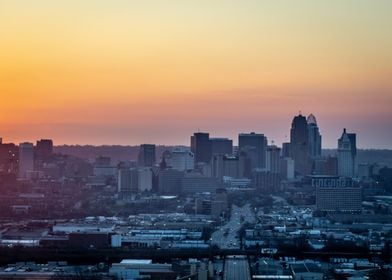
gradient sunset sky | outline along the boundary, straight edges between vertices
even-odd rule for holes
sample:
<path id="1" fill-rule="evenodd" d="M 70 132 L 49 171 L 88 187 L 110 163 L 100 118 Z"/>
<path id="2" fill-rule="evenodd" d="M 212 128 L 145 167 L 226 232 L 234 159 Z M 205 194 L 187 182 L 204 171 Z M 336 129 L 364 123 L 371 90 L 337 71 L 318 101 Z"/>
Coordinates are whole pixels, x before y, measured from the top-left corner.
<path id="1" fill-rule="evenodd" d="M 344 127 L 358 134 L 358 146 L 372 148 L 392 148 L 392 1 L 364 0 L 295 1 L 231 0 L 164 0 L 160 1 L 40 0 L 0 0 L 0 136 L 7 142 L 34 141 L 40 138 L 52 138 L 56 144 L 137 144 L 146 142 L 160 144 L 189 144 L 189 136 L 197 130 L 208 131 L 214 136 L 228 136 L 237 142 L 237 133 L 254 131 L 262 133 L 278 144 L 288 139 L 292 117 L 300 112 L 316 114 L 323 138 L 323 147 L 336 147 L 338 138 Z"/>

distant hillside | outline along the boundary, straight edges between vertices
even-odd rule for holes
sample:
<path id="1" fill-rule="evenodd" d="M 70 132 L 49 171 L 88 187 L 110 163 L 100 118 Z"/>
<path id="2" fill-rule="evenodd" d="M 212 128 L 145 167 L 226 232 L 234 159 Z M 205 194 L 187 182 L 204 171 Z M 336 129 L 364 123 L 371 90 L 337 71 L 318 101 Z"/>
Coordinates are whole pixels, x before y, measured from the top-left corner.
<path id="1" fill-rule="evenodd" d="M 124 146 L 116 145 L 112 146 L 108 145 L 101 146 L 83 145 L 64 145 L 60 146 L 54 146 L 54 152 L 57 153 L 72 155 L 86 160 L 93 161 L 96 157 L 101 156 L 106 156 L 111 157 L 113 163 L 117 163 L 120 161 L 133 161 L 137 160 L 139 150 L 139 146 Z M 157 146 L 157 159 L 159 159 L 164 150 L 165 150 L 171 147 L 167 146 Z"/>
<path id="2" fill-rule="evenodd" d="M 374 163 L 378 163 L 381 165 L 385 165 L 391 167 L 392 167 L 392 150 L 382 149 L 358 149 L 357 155 L 358 157 L 358 163 L 368 163 L 370 164 Z M 338 150 L 334 149 L 324 149 L 322 154 L 326 156 L 331 155 L 336 155 Z"/>
<path id="3" fill-rule="evenodd" d="M 57 153 L 67 154 L 79 157 L 88 160 L 93 160 L 99 156 L 108 156 L 112 158 L 112 162 L 115 163 L 122 161 L 137 160 L 137 156 L 139 151 L 139 146 L 122 146 L 118 145 L 112 146 L 107 145 L 103 146 L 98 146 L 86 145 L 82 146 L 78 145 L 65 145 L 54 147 L 54 151 Z M 358 151 L 358 163 L 378 163 L 381 165 L 386 165 L 392 168 L 392 150 L 360 149 Z M 164 150 L 171 148 L 171 146 L 157 146 L 157 159 L 159 159 Z M 336 155 L 336 149 L 323 149 L 323 155 L 327 156 L 330 155 Z"/>

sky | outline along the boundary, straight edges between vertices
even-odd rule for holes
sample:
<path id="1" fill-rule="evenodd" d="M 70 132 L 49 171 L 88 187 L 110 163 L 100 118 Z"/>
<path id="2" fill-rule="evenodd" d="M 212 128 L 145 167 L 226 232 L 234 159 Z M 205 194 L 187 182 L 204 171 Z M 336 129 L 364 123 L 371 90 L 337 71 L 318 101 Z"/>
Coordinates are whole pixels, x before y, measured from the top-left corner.
<path id="1" fill-rule="evenodd" d="M 41 138 L 52 138 L 56 144 L 112 144 L 135 145 L 142 143 L 171 144 L 189 144 L 190 135 L 197 131 L 206 131 L 215 137 L 230 137 L 237 143 L 238 133 L 253 131 L 266 134 L 269 141 L 279 145 L 288 139 L 292 118 L 300 112 L 305 115 L 312 113 L 316 116 L 323 139 L 323 148 L 334 148 L 344 128 L 357 134 L 358 146 L 364 148 L 392 148 L 392 16 L 392 0 L 319 0 L 274 1 L 252 0 L 148 0 L 144 1 L 106 0 L 0 0 L 0 135 L 4 142 L 34 141 Z"/>

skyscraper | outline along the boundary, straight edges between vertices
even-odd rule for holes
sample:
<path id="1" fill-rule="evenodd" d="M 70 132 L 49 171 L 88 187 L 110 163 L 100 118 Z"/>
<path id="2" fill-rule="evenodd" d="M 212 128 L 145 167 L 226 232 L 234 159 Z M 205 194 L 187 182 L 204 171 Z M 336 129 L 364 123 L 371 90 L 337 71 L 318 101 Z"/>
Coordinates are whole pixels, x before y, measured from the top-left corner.
<path id="1" fill-rule="evenodd" d="M 295 165 L 295 172 L 300 175 L 307 175 L 311 173 L 311 164 L 309 156 L 309 139 L 308 124 L 306 119 L 303 115 L 299 114 L 299 115 L 294 117 L 292 124 L 290 135 L 290 156 L 294 159 Z"/>
<path id="2" fill-rule="evenodd" d="M 19 178 L 25 179 L 27 176 L 28 171 L 33 171 L 34 169 L 34 145 L 31 143 L 24 142 L 26 143 L 20 143 L 19 148 Z"/>
<path id="3" fill-rule="evenodd" d="M 308 140 L 309 156 L 313 159 L 319 158 L 321 155 L 321 143 L 322 139 L 319 130 L 315 116 L 312 114 L 310 114 L 307 119 L 308 135 Z"/>
<path id="4" fill-rule="evenodd" d="M 140 148 L 138 156 L 138 162 L 139 166 L 144 167 L 152 167 L 156 162 L 156 148 L 154 144 L 142 144 L 141 146 L 140 144 Z"/>
<path id="5" fill-rule="evenodd" d="M 211 159 L 211 145 L 209 137 L 209 133 L 198 132 L 191 136 L 191 151 L 194 153 L 195 157 L 195 163 L 209 163 Z"/>
<path id="6" fill-rule="evenodd" d="M 267 147 L 266 158 L 266 169 L 271 172 L 276 173 L 278 173 L 280 169 L 280 159 L 281 149 L 275 145 L 271 145 Z"/>
<path id="7" fill-rule="evenodd" d="M 120 168 L 118 171 L 118 192 L 128 193 L 133 192 L 137 192 L 138 190 L 138 172 L 137 168 Z"/>
<path id="8" fill-rule="evenodd" d="M 266 160 L 267 138 L 262 134 L 257 134 L 254 132 L 249 133 L 243 133 L 239 134 L 239 152 L 245 152 L 250 159 L 251 163 L 251 169 L 258 168 L 266 168 Z"/>
<path id="9" fill-rule="evenodd" d="M 37 141 L 35 149 L 35 154 L 37 157 L 41 159 L 45 159 L 49 158 L 52 154 L 53 150 L 53 141 L 49 139 L 42 139 L 38 141 Z"/>
<path id="10" fill-rule="evenodd" d="M 194 155 L 188 148 L 181 147 L 177 147 L 170 150 L 166 150 L 163 154 L 162 157 L 167 167 L 168 167 L 181 171 L 191 170 L 194 169 L 195 164 Z"/>
<path id="11" fill-rule="evenodd" d="M 231 155 L 233 152 L 233 142 L 231 139 L 225 138 L 210 138 L 211 151 L 211 155 L 217 155 L 215 154 L 226 155 L 224 154 Z"/>
<path id="12" fill-rule="evenodd" d="M 338 174 L 341 176 L 351 177 L 355 176 L 356 172 L 356 156 L 357 152 L 356 143 L 356 133 L 347 133 L 345 127 L 342 136 L 338 140 Z"/>

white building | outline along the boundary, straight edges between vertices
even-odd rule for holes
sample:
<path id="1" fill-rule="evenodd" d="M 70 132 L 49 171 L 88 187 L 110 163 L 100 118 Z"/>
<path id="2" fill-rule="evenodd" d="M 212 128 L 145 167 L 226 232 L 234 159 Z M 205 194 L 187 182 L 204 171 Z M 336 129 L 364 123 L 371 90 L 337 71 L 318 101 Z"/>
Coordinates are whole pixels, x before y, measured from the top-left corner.
<path id="1" fill-rule="evenodd" d="M 278 147 L 274 145 L 269 145 L 271 146 L 267 146 L 266 155 L 266 169 L 271 172 L 278 173 L 279 171 L 281 149 Z"/>
<path id="2" fill-rule="evenodd" d="M 31 143 L 24 142 L 26 143 L 20 143 L 19 148 L 19 178 L 24 179 L 28 178 L 27 177 L 28 172 L 30 171 L 30 172 L 34 170 L 34 145 Z"/>
<path id="3" fill-rule="evenodd" d="M 354 177 L 356 173 L 356 134 L 346 132 L 345 128 L 341 137 L 338 141 L 338 175 L 348 177 Z"/>
<path id="4" fill-rule="evenodd" d="M 110 267 L 109 273 L 116 276 L 116 279 L 122 279 L 127 280 L 145 278 L 150 278 L 152 273 L 156 276 L 161 276 L 166 279 L 164 275 L 168 275 L 172 276 L 174 273 L 172 269 L 172 265 L 168 264 L 152 263 L 152 260 L 138 259 L 129 259 L 121 261 L 120 263 L 113 263 L 111 269 Z"/>

